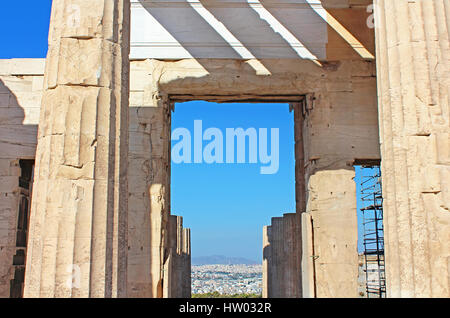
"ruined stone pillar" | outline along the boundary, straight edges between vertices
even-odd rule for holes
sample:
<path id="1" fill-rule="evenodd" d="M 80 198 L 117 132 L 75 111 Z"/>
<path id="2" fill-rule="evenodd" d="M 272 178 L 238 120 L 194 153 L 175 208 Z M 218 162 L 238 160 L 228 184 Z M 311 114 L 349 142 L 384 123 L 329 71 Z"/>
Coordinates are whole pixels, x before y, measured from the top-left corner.
<path id="1" fill-rule="evenodd" d="M 301 234 L 301 213 L 290 213 L 288 214 L 284 214 L 283 219 L 283 236 L 284 258 L 285 262 L 284 271 L 284 282 L 282 288 L 283 297 L 290 298 L 302 298 L 302 275 L 301 264 L 302 253 Z"/>
<path id="2" fill-rule="evenodd" d="M 384 205 L 384 215 L 387 297 L 450 297 L 450 291 L 450 151 L 449 112 L 450 56 L 449 39 L 450 17 L 450 2 L 446 0 L 375 0 L 376 14 L 377 73 L 379 96 L 379 113 Z"/>
<path id="3" fill-rule="evenodd" d="M 301 227 L 300 221 L 301 217 L 301 213 L 289 213 L 282 216 L 284 217 L 276 217 L 272 218 L 272 225 L 263 227 L 263 292 L 262 294 L 263 298 L 302 298 L 302 273 L 301 264 L 302 260 Z"/>
<path id="4" fill-rule="evenodd" d="M 191 268 L 190 229 L 183 228 L 183 218 L 180 216 L 170 215 L 167 228 L 168 228 L 168 238 L 166 259 L 164 264 L 163 285 L 163 298 L 191 298 Z"/>
<path id="5" fill-rule="evenodd" d="M 29 234 L 24 297 L 126 297 L 127 233 L 127 178 L 129 62 L 129 16 L 130 4 L 128 0 L 53 0 L 47 59 L 36 158 L 36 168 Z"/>

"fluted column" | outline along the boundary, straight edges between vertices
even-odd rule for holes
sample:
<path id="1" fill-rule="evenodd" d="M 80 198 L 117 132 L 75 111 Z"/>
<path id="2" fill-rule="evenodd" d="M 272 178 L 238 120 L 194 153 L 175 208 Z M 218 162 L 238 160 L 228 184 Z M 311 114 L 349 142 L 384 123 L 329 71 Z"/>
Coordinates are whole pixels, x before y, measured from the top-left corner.
<path id="1" fill-rule="evenodd" d="M 39 129 L 34 189 L 31 214 L 24 297 L 126 297 L 127 232 L 127 179 L 129 68 L 129 0 L 53 0 L 44 88 Z"/>
<path id="2" fill-rule="evenodd" d="M 375 0 L 376 18 L 376 31 L 380 134 L 382 162 L 387 288 L 388 297 L 450 297 L 450 285 L 450 155 L 449 103 L 450 65 L 449 32 L 450 26 L 450 0 Z"/>

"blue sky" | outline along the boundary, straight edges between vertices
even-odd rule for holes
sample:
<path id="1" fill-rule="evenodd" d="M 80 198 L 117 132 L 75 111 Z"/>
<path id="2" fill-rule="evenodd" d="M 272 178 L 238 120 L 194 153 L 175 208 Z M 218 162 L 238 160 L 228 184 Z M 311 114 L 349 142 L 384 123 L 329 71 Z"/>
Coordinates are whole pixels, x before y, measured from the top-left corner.
<path id="1" fill-rule="evenodd" d="M 294 155 L 293 118 L 286 104 L 217 104 L 201 102 L 177 104 L 173 119 L 172 128 L 183 127 L 192 129 L 194 119 L 203 119 L 204 130 L 209 127 L 226 128 L 273 128 L 280 128 L 280 167 L 278 173 L 273 175 L 260 175 L 259 170 L 260 164 L 172 164 L 172 213 L 184 216 L 185 226 L 192 228 L 192 246 L 193 256 L 219 254 L 244 257 L 257 260 L 261 259 L 262 237 L 262 226 L 270 224 L 271 217 L 295 211 L 294 172 Z M 46 57 L 48 32 L 51 4 L 51 0 L 24 0 L 22 1 L 2 1 L 0 8 L 0 58 L 42 58 Z"/>
<path id="2" fill-rule="evenodd" d="M 47 52 L 48 34 L 51 6 L 51 0 L 22 0 L 20 1 L 1 1 L 0 8 L 0 58 L 44 58 Z"/>

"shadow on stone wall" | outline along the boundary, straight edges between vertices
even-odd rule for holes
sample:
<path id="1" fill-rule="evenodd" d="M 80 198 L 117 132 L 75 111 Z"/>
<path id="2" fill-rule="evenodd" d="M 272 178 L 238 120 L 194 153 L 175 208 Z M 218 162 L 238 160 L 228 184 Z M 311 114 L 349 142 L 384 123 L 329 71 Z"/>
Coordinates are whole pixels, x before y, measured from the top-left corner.
<path id="1" fill-rule="evenodd" d="M 166 6 L 150 4 L 142 0 L 142 6 L 167 32 L 167 38 L 171 37 L 209 72 L 214 70 L 203 64 L 202 59 L 214 58 L 247 60 L 253 57 L 259 60 L 272 73 L 271 65 L 266 65 L 263 59 L 296 59 L 337 60 L 343 59 L 364 60 L 357 51 L 362 48 L 370 55 L 375 55 L 374 30 L 368 23 L 371 13 L 368 8 L 354 9 L 330 9 L 308 3 L 293 3 L 288 6 L 262 0 L 257 4 L 250 4 L 246 2 L 229 3 L 202 0 L 198 3 L 191 4 L 187 3 Z M 361 43 L 354 48 L 355 41 Z M 325 21 L 324 14 L 329 21 Z"/>
<path id="2" fill-rule="evenodd" d="M 31 193 L 32 173 L 34 162 L 34 156 L 37 140 L 37 125 L 25 125 L 25 111 L 16 95 L 8 86 L 4 79 L 0 79 L 0 297 L 7 297 L 18 298 L 22 297 L 25 271 L 26 250 L 28 227 L 29 210 L 31 201 Z M 24 78 L 16 77 L 7 77 L 6 81 L 11 81 L 11 85 L 18 84 L 18 87 L 22 87 L 20 82 Z"/>

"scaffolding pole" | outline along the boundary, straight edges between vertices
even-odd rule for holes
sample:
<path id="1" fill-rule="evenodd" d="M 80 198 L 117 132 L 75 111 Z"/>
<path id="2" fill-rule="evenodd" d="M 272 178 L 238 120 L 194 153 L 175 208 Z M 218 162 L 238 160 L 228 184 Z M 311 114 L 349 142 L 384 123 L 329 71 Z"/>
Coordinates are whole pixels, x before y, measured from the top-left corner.
<path id="1" fill-rule="evenodd" d="M 381 171 L 379 166 L 368 165 L 362 166 L 361 187 L 361 198 L 362 204 L 361 211 L 363 219 L 364 234 L 363 237 L 366 286 L 366 293 L 368 298 L 382 298 L 386 297 L 385 263 L 384 254 L 384 242 L 383 219 L 383 204 L 381 180 Z"/>

